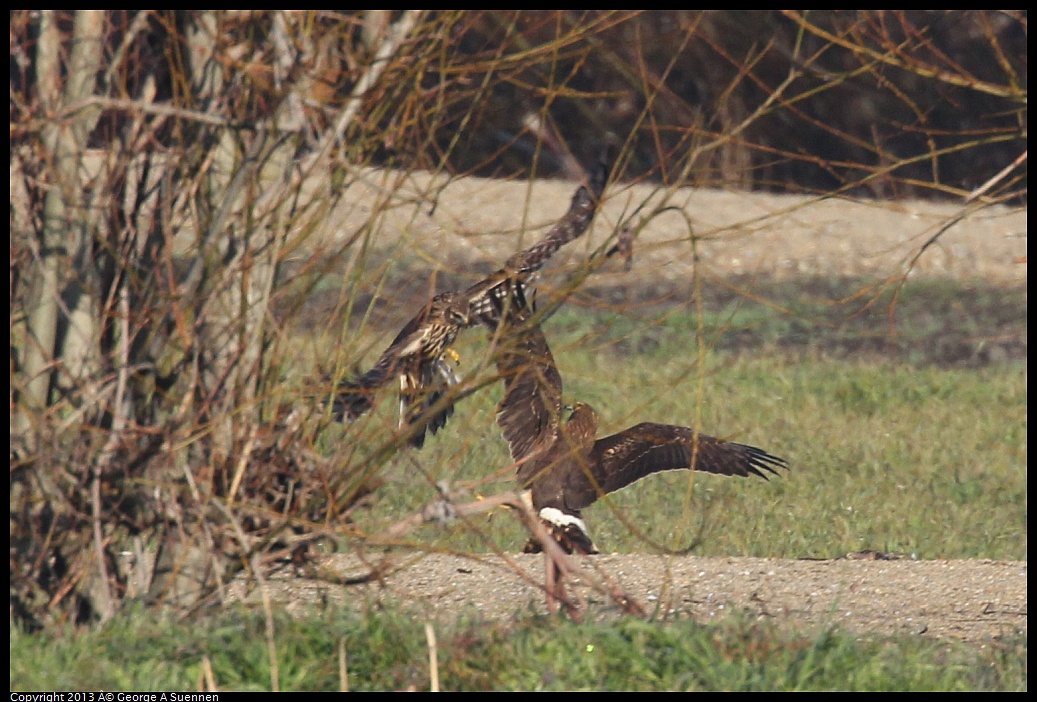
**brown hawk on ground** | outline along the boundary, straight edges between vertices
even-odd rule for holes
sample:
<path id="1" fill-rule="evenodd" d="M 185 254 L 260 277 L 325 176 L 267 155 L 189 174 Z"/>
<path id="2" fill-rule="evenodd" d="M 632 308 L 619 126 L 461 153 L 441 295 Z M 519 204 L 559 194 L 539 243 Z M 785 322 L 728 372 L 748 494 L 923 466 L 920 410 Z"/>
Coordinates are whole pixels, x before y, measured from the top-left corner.
<path id="1" fill-rule="evenodd" d="M 744 477 L 755 475 L 765 479 L 787 465 L 785 461 L 757 447 L 730 442 L 700 433 L 689 427 L 643 422 L 611 436 L 597 439 L 597 416 L 592 408 L 579 402 L 571 407 L 568 418 L 563 421 L 562 380 L 532 308 L 515 306 L 501 312 L 500 348 L 496 352 L 496 367 L 504 383 L 504 395 L 498 409 L 497 421 L 518 465 L 517 478 L 522 488 L 531 491 L 533 509 L 566 552 L 597 553 L 580 513 L 603 495 L 617 491 L 653 473 L 689 469 L 723 475 Z M 539 551 L 539 543 L 531 541 L 526 551 Z"/>
<path id="2" fill-rule="evenodd" d="M 584 234 L 590 226 L 610 173 L 612 157 L 611 148 L 605 147 L 587 186 L 580 187 L 574 195 L 567 213 L 539 242 L 509 258 L 504 267 L 462 292 L 447 292 L 436 296 L 405 326 L 371 369 L 359 377 L 341 384 L 333 401 L 333 412 L 339 421 L 354 420 L 373 407 L 375 391 L 394 378 L 400 378 L 401 429 L 410 429 L 409 442 L 418 449 L 424 444 L 426 430 L 434 434 L 443 427 L 453 411 L 452 402 L 436 410 L 449 385 L 457 383 L 457 379 L 445 356 L 461 330 L 479 324 L 492 325 L 498 310 L 510 305 L 525 306 L 528 280 L 563 246 Z M 432 408 L 435 414 L 426 416 Z"/>

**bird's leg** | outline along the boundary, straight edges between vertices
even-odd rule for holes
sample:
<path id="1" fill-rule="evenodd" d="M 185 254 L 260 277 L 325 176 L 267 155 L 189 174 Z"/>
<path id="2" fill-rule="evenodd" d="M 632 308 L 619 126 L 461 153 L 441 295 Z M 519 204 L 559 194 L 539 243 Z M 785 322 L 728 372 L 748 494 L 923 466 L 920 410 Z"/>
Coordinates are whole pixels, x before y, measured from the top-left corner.
<path id="1" fill-rule="evenodd" d="M 546 538 L 550 540 L 550 545 L 545 540 L 543 549 L 545 556 L 545 591 L 548 611 L 550 615 L 557 612 L 560 604 L 565 607 L 567 613 L 574 622 L 582 621 L 581 603 L 571 599 L 567 591 L 565 581 L 566 576 L 572 573 L 572 563 L 566 559 L 571 557 L 564 552 L 554 538 L 545 534 Z"/>
<path id="2" fill-rule="evenodd" d="M 554 615 L 558 610 L 560 604 L 565 607 L 567 613 L 574 622 L 582 622 L 582 615 L 580 607 L 577 603 L 570 599 L 566 589 L 565 580 L 566 572 L 558 561 L 549 553 L 545 552 L 545 587 L 548 613 Z"/>
<path id="3" fill-rule="evenodd" d="M 531 532 L 534 540 L 540 547 L 545 556 L 545 589 L 548 611 L 553 614 L 558 611 L 559 602 L 563 605 L 573 621 L 580 621 L 582 617 L 579 606 L 567 597 L 564 585 L 565 574 L 574 572 L 574 566 L 558 541 L 544 522 L 533 509 L 531 492 L 527 490 L 511 505 L 517 509 L 522 520 Z"/>

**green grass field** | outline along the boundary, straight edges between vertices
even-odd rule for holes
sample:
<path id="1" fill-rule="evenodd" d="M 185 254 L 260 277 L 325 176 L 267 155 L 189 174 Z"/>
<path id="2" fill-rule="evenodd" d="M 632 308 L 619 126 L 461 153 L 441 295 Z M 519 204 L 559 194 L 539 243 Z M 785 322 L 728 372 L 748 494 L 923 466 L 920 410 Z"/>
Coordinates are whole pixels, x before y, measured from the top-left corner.
<path id="1" fill-rule="evenodd" d="M 791 302 L 802 311 L 793 325 L 784 311 L 732 302 L 700 315 L 691 306 L 655 305 L 631 315 L 573 306 L 563 308 L 543 325 L 565 383 L 566 402 L 588 401 L 600 414 L 599 434 L 604 436 L 644 420 L 698 426 L 703 432 L 759 446 L 788 460 L 790 471 L 767 482 L 676 472 L 652 476 L 592 506 L 584 512 L 599 549 L 622 552 L 693 549 L 694 554 L 824 558 L 866 549 L 906 553 L 921 558 L 1027 559 L 1026 442 L 1027 362 L 1000 351 L 994 363 L 982 355 L 985 339 L 1005 337 L 1007 316 L 1019 294 L 927 283 L 905 289 L 898 300 L 895 335 L 890 335 L 888 307 L 876 306 L 836 327 L 838 316 L 828 305 L 808 308 L 803 297 Z M 463 495 L 492 494 L 515 488 L 507 450 L 492 419 L 500 391 L 497 383 L 461 403 L 449 425 L 420 452 L 402 451 L 385 460 L 383 475 L 392 487 L 381 492 L 372 510 L 356 517 L 366 532 L 376 532 L 438 497 L 437 483 L 445 481 Z M 518 549 L 525 538 L 515 520 L 492 515 L 473 525 L 427 528 L 416 538 L 434 548 L 485 551 L 488 540 L 505 551 Z M 356 445 L 347 470 L 363 470 L 370 459 L 365 447 L 382 443 L 396 423 L 396 401 L 388 387 L 378 410 L 346 429 L 331 428 L 328 445 Z M 478 333 L 463 338 L 462 370 L 477 373 L 486 346 Z"/>
<path id="2" fill-rule="evenodd" d="M 1005 641 L 979 648 L 915 637 L 861 639 L 835 631 L 807 637 L 734 616 L 719 624 L 701 625 L 688 621 L 662 623 L 627 618 L 611 623 L 576 624 L 560 618 L 527 618 L 503 625 L 474 621 L 434 622 L 438 679 L 441 690 L 860 690 L 997 691 L 1026 689 L 1026 640 Z M 103 627 L 78 633 L 52 632 L 28 636 L 11 627 L 11 690 L 128 690 L 141 691 L 270 690 L 276 678 L 280 690 L 430 690 L 432 676 L 425 620 L 398 612 L 349 613 L 325 610 L 303 618 L 274 617 L 273 633 L 276 674 L 272 673 L 267 623 L 261 615 L 232 608 L 185 625 L 154 614 L 126 613 Z"/>

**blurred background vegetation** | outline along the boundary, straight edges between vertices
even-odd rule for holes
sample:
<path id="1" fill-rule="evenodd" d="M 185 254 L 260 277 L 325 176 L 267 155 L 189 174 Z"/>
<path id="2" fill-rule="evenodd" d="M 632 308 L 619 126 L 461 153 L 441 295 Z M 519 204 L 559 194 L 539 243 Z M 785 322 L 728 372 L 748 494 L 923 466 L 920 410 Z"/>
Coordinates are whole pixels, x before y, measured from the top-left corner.
<path id="1" fill-rule="evenodd" d="M 689 186 L 887 199 L 936 198 L 985 206 L 1026 204 L 1027 13 L 1023 11 L 40 11 L 10 12 L 11 264 L 11 617 L 30 625 L 109 618 L 133 596 L 189 608 L 218 598 L 221 586 L 243 570 L 259 578 L 273 562 L 305 561 L 307 541 L 316 533 L 337 542 L 363 542 L 350 516 L 381 483 L 380 468 L 400 447 L 391 435 L 371 438 L 361 460 L 329 438 L 319 405 L 345 372 L 303 367 L 309 386 L 285 388 L 286 368 L 302 362 L 285 324 L 329 274 L 345 275 L 337 310 L 344 317 L 361 306 L 361 279 L 338 265 L 365 258 L 385 213 L 409 197 L 434 210 L 442 183 L 463 176 L 580 179 L 608 133 L 622 145 L 614 179 L 664 189 Z M 440 178 L 414 195 L 402 187 L 419 170 Z M 344 232 L 335 213 L 344 205 L 354 215 Z M 302 285 L 283 286 L 289 261 Z"/>

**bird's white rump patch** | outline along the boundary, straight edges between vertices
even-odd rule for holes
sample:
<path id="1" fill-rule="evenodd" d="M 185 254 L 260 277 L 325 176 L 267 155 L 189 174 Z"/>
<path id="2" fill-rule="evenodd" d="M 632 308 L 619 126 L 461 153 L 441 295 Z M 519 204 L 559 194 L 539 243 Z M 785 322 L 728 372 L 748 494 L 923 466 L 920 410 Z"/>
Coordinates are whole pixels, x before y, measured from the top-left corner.
<path id="1" fill-rule="evenodd" d="M 558 527 L 565 528 L 565 527 L 574 526 L 580 530 L 584 535 L 588 534 L 587 528 L 583 520 L 570 514 L 566 514 L 560 510 L 552 507 L 547 507 L 540 510 L 539 515 L 542 519 Z"/>

